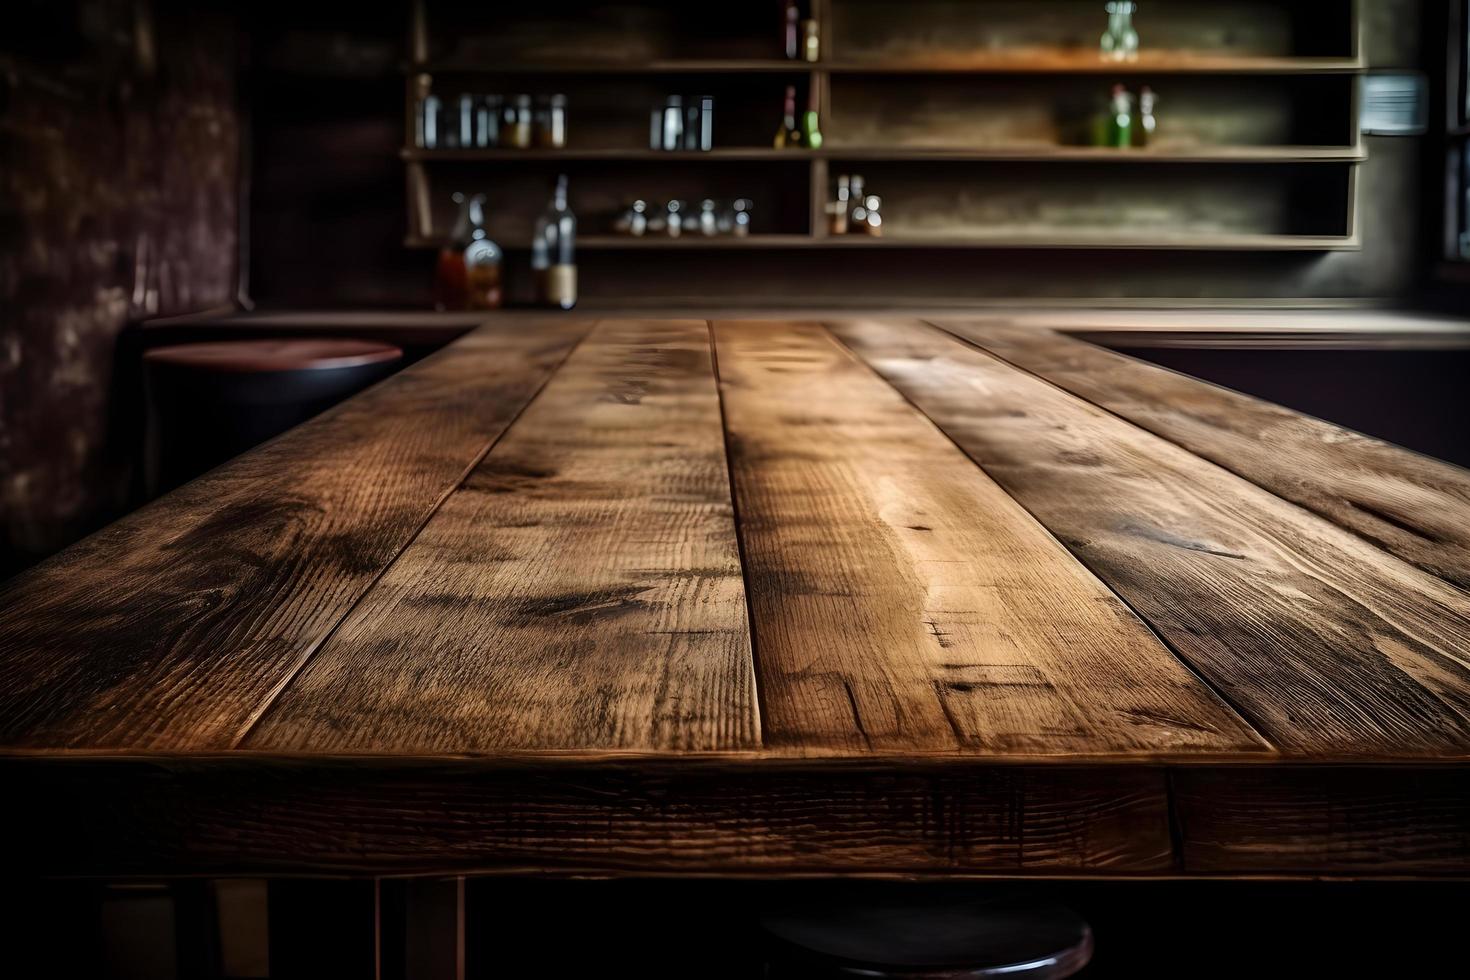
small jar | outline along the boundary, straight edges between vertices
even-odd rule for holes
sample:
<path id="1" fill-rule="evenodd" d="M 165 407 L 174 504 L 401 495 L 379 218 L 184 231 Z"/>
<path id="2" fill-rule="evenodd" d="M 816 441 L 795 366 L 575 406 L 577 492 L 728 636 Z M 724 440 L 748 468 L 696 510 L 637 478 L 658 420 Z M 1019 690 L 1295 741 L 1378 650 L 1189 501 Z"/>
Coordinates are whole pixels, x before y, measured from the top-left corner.
<path id="1" fill-rule="evenodd" d="M 684 109 L 682 96 L 670 96 L 666 101 L 662 116 L 661 149 L 668 151 L 679 150 L 683 145 L 684 123 Z"/>
<path id="2" fill-rule="evenodd" d="M 475 117 L 477 98 L 472 94 L 467 93 L 459 96 L 456 105 L 456 141 L 455 145 L 461 148 L 472 148 L 476 145 L 475 140 Z"/>
<path id="3" fill-rule="evenodd" d="M 881 198 L 876 195 L 867 195 L 864 200 L 864 216 L 862 225 L 860 229 L 863 233 L 873 237 L 881 237 L 882 233 Z"/>
<path id="4" fill-rule="evenodd" d="M 479 148 L 491 148 L 498 147 L 502 112 L 502 98 L 498 95 L 483 95 L 478 101 L 475 111 L 475 138 L 474 145 Z"/>
<path id="5" fill-rule="evenodd" d="M 743 237 L 750 234 L 752 202 L 748 199 L 735 199 L 732 205 L 733 216 L 732 223 L 732 234 L 737 237 Z"/>
<path id="6" fill-rule="evenodd" d="M 697 223 L 698 230 L 701 235 L 708 237 L 714 237 L 718 232 L 718 217 L 716 201 L 710 199 L 706 199 L 701 202 Z"/>
<path id="7" fill-rule="evenodd" d="M 618 216 L 613 226 L 613 231 L 618 234 L 639 237 L 643 236 L 648 229 L 649 223 L 647 212 L 647 203 L 642 200 L 635 200 Z"/>
<path id="8" fill-rule="evenodd" d="M 820 45 L 818 23 L 815 19 L 808 19 L 801 22 L 803 39 L 802 44 L 802 53 L 805 61 L 816 64 L 820 59 Z"/>
<path id="9" fill-rule="evenodd" d="M 536 112 L 534 140 L 537 147 L 552 149 L 565 148 L 567 140 L 567 97 L 563 94 L 555 94 L 544 99 Z"/>
<path id="10" fill-rule="evenodd" d="M 531 147 L 533 140 L 533 101 L 531 95 L 517 95 L 507 104 L 500 136 L 504 144 L 514 148 L 523 149 Z"/>
<path id="11" fill-rule="evenodd" d="M 713 150 L 714 99 L 712 96 L 701 96 L 697 98 L 698 112 L 698 132 L 692 148 L 706 152 Z"/>

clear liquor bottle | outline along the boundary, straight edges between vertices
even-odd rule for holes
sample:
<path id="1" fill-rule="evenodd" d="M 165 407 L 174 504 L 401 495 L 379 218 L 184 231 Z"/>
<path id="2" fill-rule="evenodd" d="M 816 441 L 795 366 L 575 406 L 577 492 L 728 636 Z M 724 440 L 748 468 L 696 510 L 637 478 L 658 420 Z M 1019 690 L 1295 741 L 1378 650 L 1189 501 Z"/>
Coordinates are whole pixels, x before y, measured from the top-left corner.
<path id="1" fill-rule="evenodd" d="M 532 243 L 532 267 L 537 289 L 538 301 L 543 305 L 568 310 L 575 306 L 577 299 L 577 276 L 575 260 L 576 219 L 568 204 L 568 177 L 562 174 L 557 181 L 551 202 L 538 218 Z"/>

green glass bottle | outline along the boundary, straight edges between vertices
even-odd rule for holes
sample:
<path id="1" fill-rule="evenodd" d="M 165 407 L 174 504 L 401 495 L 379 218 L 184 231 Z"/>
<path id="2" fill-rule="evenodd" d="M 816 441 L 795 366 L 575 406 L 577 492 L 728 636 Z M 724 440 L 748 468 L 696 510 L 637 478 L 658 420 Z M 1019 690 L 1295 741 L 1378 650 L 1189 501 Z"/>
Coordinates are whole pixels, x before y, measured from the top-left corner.
<path id="1" fill-rule="evenodd" d="M 1128 148 L 1132 143 L 1133 115 L 1131 96 L 1122 84 L 1118 84 L 1113 87 L 1110 102 L 1110 114 L 1106 130 L 1108 139 L 1108 145 L 1117 148 Z"/>
<path id="2" fill-rule="evenodd" d="M 803 122 L 803 138 L 807 147 L 814 150 L 822 146 L 823 139 L 819 126 L 819 112 L 814 109 L 810 109 L 805 112 Z"/>

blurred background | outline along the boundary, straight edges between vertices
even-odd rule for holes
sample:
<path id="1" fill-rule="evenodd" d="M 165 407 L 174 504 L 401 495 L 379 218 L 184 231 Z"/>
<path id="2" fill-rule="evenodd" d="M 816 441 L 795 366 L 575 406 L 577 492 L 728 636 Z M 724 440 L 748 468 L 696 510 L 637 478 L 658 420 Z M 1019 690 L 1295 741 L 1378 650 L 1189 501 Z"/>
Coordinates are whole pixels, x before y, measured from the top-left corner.
<path id="1" fill-rule="evenodd" d="M 142 348 L 196 338 L 188 318 L 254 312 L 255 334 L 271 333 L 261 314 L 288 311 L 414 311 L 547 305 L 537 243 L 549 213 L 576 265 L 572 299 L 582 311 L 974 309 L 999 305 L 1341 307 L 1458 311 L 1464 307 L 1465 25 L 1463 0 L 909 0 L 768 0 L 716 2 L 553 0 L 527 6 L 428 0 L 257 2 L 142 0 L 14 0 L 0 53 L 0 575 L 24 567 L 144 500 Z M 1446 411 L 1436 396 L 1464 366 L 1454 353 L 1393 369 L 1311 365 L 1339 401 L 1355 402 L 1362 372 L 1428 395 L 1408 425 L 1378 411 L 1390 438 Z M 1264 374 L 1210 357 L 1183 367 L 1250 389 Z M 1464 448 L 1432 435 L 1424 450 L 1451 456 Z M 1352 406 L 1295 404 L 1328 415 Z"/>

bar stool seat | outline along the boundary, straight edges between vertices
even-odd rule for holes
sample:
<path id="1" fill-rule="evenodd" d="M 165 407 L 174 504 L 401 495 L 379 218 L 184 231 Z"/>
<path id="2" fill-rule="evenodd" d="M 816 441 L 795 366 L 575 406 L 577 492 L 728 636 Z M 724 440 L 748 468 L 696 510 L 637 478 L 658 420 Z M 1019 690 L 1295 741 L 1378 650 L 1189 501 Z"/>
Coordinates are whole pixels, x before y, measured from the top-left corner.
<path id="1" fill-rule="evenodd" d="M 389 374 L 404 356 L 395 345 L 355 339 L 312 339 L 302 338 L 216 341 L 156 347 L 143 354 L 147 421 L 145 456 L 145 486 L 151 498 L 302 422 Z"/>
<path id="2" fill-rule="evenodd" d="M 1093 946 L 1090 926 L 1077 914 L 1061 906 L 1003 893 L 992 896 L 946 892 L 925 896 L 900 888 L 884 894 L 823 895 L 820 899 L 763 913 L 762 924 L 770 949 L 770 977 L 862 977 L 951 978 L 1018 977 L 1047 980 L 1072 976 L 1090 962 Z"/>

